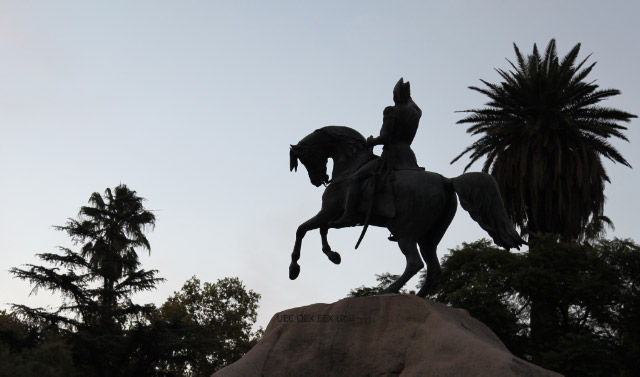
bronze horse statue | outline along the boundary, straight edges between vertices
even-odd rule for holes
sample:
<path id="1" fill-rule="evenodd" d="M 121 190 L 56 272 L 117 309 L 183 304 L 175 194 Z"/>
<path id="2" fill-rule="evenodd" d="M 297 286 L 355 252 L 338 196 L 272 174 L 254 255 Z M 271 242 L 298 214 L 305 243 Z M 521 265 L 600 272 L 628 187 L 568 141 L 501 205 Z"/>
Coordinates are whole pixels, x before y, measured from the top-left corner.
<path id="1" fill-rule="evenodd" d="M 397 293 L 424 265 L 421 256 L 427 266 L 427 280 L 416 295 L 425 297 L 437 280 L 442 271 L 435 251 L 456 212 L 458 195 L 462 206 L 471 216 L 493 239 L 496 244 L 507 249 L 516 248 L 525 243 L 516 231 L 508 217 L 496 182 L 491 175 L 484 173 L 466 173 L 454 178 L 447 178 L 436 173 L 420 170 L 397 170 L 391 183 L 395 199 L 395 209 L 393 217 L 369 216 L 371 225 L 387 228 L 393 235 L 406 259 L 406 268 L 400 277 L 380 293 Z M 338 126 L 328 126 L 315 131 L 290 148 L 290 171 L 297 170 L 299 160 L 306 167 L 311 183 L 316 186 L 327 185 L 322 197 L 322 206 L 318 214 L 298 226 L 289 272 L 290 279 L 296 279 L 300 271 L 299 261 L 302 241 L 307 231 L 319 228 L 322 242 L 322 250 L 333 263 L 337 264 L 341 262 L 340 254 L 332 250 L 327 240 L 327 234 L 332 222 L 341 216 L 344 210 L 348 177 L 363 164 L 379 157 L 375 156 L 362 135 L 351 128 Z M 327 162 L 330 157 L 333 161 L 332 180 L 327 174 Z M 363 224 L 367 214 L 361 213 Z"/>

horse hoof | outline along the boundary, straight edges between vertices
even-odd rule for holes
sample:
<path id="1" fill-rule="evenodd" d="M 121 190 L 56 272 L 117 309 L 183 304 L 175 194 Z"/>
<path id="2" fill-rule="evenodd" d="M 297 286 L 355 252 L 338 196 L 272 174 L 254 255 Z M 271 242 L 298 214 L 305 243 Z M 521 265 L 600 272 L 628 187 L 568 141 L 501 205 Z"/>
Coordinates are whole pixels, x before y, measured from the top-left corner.
<path id="1" fill-rule="evenodd" d="M 300 271 L 300 266 L 296 263 L 294 264 L 292 263 L 289 268 L 289 277 L 291 280 L 295 280 L 299 275 Z"/>
<path id="2" fill-rule="evenodd" d="M 340 264 L 341 262 L 341 257 L 339 253 L 333 251 L 326 255 L 328 255 L 329 260 L 335 264 Z"/>
<path id="3" fill-rule="evenodd" d="M 388 287 L 379 291 L 378 291 L 377 295 L 395 294 L 399 294 L 399 289 L 391 289 L 391 287 Z"/>

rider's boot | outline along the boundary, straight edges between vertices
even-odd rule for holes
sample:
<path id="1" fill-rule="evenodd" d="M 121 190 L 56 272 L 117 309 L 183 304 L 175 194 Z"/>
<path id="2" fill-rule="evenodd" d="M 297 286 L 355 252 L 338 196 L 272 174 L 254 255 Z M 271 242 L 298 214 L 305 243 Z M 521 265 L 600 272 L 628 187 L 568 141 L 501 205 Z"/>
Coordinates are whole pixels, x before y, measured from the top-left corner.
<path id="1" fill-rule="evenodd" d="M 348 187 L 344 213 L 340 218 L 335 221 L 329 223 L 329 227 L 336 228 L 351 227 L 356 226 L 362 223 L 361 217 L 358 213 L 358 206 L 360 199 L 360 182 L 355 180 L 351 180 Z"/>

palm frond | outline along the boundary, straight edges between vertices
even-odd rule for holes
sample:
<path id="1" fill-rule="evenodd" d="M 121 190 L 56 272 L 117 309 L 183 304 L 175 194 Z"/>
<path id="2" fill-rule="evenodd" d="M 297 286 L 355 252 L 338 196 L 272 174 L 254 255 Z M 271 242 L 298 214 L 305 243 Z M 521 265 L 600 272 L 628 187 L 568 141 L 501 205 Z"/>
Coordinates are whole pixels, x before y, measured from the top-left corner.
<path id="1" fill-rule="evenodd" d="M 511 70 L 495 69 L 502 81 L 496 84 L 481 80 L 483 87 L 472 86 L 468 87 L 490 99 L 483 108 L 459 111 L 467 115 L 456 122 L 467 125 L 467 133 L 481 137 L 453 159 L 453 164 L 467 154 L 470 161 L 464 168 L 465 172 L 478 160 L 486 158 L 481 170 L 491 172 L 498 182 L 509 216 L 523 229 L 561 234 L 566 239 L 577 239 L 592 216 L 602 216 L 604 183 L 610 179 L 600 161 L 600 156 L 627 166 L 631 166 L 607 139 L 614 138 L 629 141 L 623 132 L 627 129 L 620 122 L 628 122 L 637 116 L 624 111 L 597 105 L 603 100 L 621 93 L 615 89 L 600 89 L 594 81 L 585 81 L 597 63 L 586 64 L 591 55 L 578 62 L 581 45 L 577 43 L 562 59 L 558 59 L 556 41 L 552 38 L 547 45 L 542 56 L 534 43 L 531 54 L 524 56 L 514 42 L 515 62 L 508 61 Z"/>

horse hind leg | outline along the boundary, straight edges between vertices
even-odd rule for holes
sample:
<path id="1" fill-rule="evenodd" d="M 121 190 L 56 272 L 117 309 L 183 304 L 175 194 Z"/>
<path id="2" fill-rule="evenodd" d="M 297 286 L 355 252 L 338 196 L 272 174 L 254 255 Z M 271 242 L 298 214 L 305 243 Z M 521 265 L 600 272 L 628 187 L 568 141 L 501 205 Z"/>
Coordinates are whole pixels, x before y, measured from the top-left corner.
<path id="1" fill-rule="evenodd" d="M 424 264 L 420 258 L 416 242 L 412 240 L 401 239 L 398 242 L 400 248 L 406 258 L 407 263 L 404 271 L 400 277 L 388 287 L 381 291 L 379 294 L 398 293 L 401 288 L 414 276 L 423 268 Z"/>
<path id="2" fill-rule="evenodd" d="M 431 240 L 419 242 L 420 248 L 420 252 L 427 265 L 427 272 L 425 282 L 416 295 L 424 298 L 435 285 L 442 271 L 436 252 L 438 242 L 434 242 Z"/>
<path id="3" fill-rule="evenodd" d="M 430 290 L 435 286 L 442 271 L 437 255 L 437 247 L 454 217 L 457 209 L 457 199 L 455 194 L 450 194 L 448 198 L 448 203 L 435 225 L 419 242 L 420 252 L 427 266 L 427 274 L 425 282 L 416 295 L 420 297 L 426 297 Z"/>

